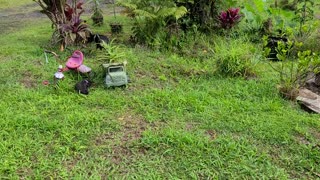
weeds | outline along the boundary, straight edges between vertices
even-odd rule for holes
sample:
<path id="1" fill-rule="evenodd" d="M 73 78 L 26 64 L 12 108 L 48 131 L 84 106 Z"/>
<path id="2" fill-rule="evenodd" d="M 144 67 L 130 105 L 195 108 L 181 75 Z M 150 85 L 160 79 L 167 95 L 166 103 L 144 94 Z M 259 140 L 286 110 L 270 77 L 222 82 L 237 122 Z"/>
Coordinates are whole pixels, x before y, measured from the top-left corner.
<path id="1" fill-rule="evenodd" d="M 233 76 L 239 76 L 246 77 L 255 76 L 255 66 L 257 63 L 258 57 L 254 47 L 249 43 L 241 39 L 231 39 L 229 40 L 220 40 L 216 42 L 215 47 L 215 51 L 214 49 L 215 54 L 217 73 L 224 75 Z"/>

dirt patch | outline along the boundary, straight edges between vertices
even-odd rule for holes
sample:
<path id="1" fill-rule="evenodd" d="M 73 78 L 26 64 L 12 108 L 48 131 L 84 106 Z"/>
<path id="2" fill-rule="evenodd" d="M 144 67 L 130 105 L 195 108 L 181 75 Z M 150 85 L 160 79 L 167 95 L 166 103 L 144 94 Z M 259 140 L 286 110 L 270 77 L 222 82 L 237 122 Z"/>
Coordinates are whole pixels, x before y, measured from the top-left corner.
<path id="1" fill-rule="evenodd" d="M 296 136 L 295 134 L 295 140 L 300 144 L 309 145 L 311 143 L 305 136 L 301 134 L 297 134 Z"/>
<path id="2" fill-rule="evenodd" d="M 34 177 L 34 173 L 32 169 L 28 167 L 22 167 L 18 169 L 17 170 L 16 172 L 19 177 L 19 179 L 25 179 L 27 177 L 33 179 Z"/>
<path id="3" fill-rule="evenodd" d="M 124 160 L 130 158 L 130 157 L 133 153 L 131 149 L 132 143 L 137 141 L 142 137 L 142 133 L 146 130 L 149 125 L 149 124 L 144 121 L 142 117 L 136 115 L 132 115 L 132 113 L 128 113 L 118 118 L 120 122 L 122 127 L 121 132 L 122 136 L 120 138 L 119 144 L 114 144 L 113 147 L 113 151 L 112 162 L 116 164 L 118 164 Z"/>
<path id="4" fill-rule="evenodd" d="M 80 156 L 75 157 L 74 159 L 70 160 L 66 160 L 61 163 L 65 166 L 68 171 L 72 171 L 72 170 L 77 164 L 80 160 L 81 159 Z"/>
<path id="5" fill-rule="evenodd" d="M 207 130 L 206 133 L 207 137 L 208 135 L 211 140 L 212 140 L 216 139 L 217 135 L 215 131 L 213 130 Z"/>
<path id="6" fill-rule="evenodd" d="M 151 123 L 147 123 L 142 116 L 141 116 L 129 111 L 123 115 L 117 118 L 120 124 L 120 128 L 119 131 L 112 132 L 98 136 L 95 140 L 95 146 L 107 146 L 110 150 L 112 152 L 107 155 L 107 158 L 110 158 L 113 164 L 118 165 L 124 161 L 129 162 L 134 153 L 145 153 L 144 150 L 136 152 L 137 151 L 134 147 L 134 143 L 138 141 L 142 136 L 143 132 L 150 127 L 155 126 Z"/>
<path id="7" fill-rule="evenodd" d="M 187 124 L 186 122 L 185 129 L 188 131 L 192 131 L 194 129 L 195 125 L 196 124 L 188 122 Z"/>
<path id="8" fill-rule="evenodd" d="M 314 138 L 319 141 L 320 144 L 320 131 L 315 129 L 316 128 L 311 128 L 310 131 Z"/>
<path id="9" fill-rule="evenodd" d="M 140 139 L 143 131 L 145 131 L 148 124 L 141 118 L 143 117 L 134 117 L 130 115 L 128 116 L 124 116 L 119 118 L 119 120 L 122 124 L 124 133 L 122 138 L 121 141 L 123 142 L 134 141 Z"/>
<path id="10" fill-rule="evenodd" d="M 37 84 L 35 80 L 35 78 L 33 78 L 32 73 L 29 71 L 25 72 L 22 75 L 22 80 L 21 78 L 20 83 L 24 85 L 24 87 L 29 88 L 33 88 L 37 86 Z"/>

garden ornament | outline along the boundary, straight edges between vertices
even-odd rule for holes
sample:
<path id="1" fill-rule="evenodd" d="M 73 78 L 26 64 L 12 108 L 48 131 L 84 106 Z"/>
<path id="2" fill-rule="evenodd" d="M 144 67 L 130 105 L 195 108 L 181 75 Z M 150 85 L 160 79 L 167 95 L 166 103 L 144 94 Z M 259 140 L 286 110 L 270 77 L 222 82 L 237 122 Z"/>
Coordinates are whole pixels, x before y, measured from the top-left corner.
<path id="1" fill-rule="evenodd" d="M 78 71 L 82 73 L 89 73 L 91 70 L 92 69 L 85 65 L 83 65 L 84 57 L 83 53 L 79 50 L 76 50 L 76 52 L 75 50 L 70 58 L 69 57 L 66 63 L 66 67 L 65 71 L 70 69 Z"/>
<path id="2" fill-rule="evenodd" d="M 89 35 L 88 41 L 89 43 L 94 42 L 96 43 L 96 49 L 102 50 L 104 47 L 100 44 L 104 43 L 108 44 L 109 42 L 109 38 L 107 36 L 99 34 L 90 34 L 90 37 Z"/>
<path id="3" fill-rule="evenodd" d="M 72 56 L 68 59 L 66 63 L 66 67 L 70 69 L 75 69 L 82 65 L 84 56 L 83 57 L 83 53 L 79 50 L 77 50 L 73 52 Z"/>
<path id="4" fill-rule="evenodd" d="M 87 95 L 89 94 L 89 90 L 87 89 L 91 86 L 92 82 L 89 80 L 85 80 L 87 79 L 83 80 L 79 82 L 75 85 L 75 90 L 79 93 Z"/>
<path id="5" fill-rule="evenodd" d="M 65 79 L 64 78 L 63 69 L 62 65 L 59 65 L 58 70 L 54 75 L 54 84 L 57 85 L 59 80 Z"/>
<path id="6" fill-rule="evenodd" d="M 59 65 L 58 70 L 54 75 L 55 79 L 60 80 L 64 78 L 63 70 L 62 65 Z"/>
<path id="7" fill-rule="evenodd" d="M 105 83 L 107 87 L 108 87 L 124 86 L 128 84 L 128 78 L 125 67 L 126 63 L 126 62 L 122 63 L 116 63 L 102 64 L 106 72 Z"/>

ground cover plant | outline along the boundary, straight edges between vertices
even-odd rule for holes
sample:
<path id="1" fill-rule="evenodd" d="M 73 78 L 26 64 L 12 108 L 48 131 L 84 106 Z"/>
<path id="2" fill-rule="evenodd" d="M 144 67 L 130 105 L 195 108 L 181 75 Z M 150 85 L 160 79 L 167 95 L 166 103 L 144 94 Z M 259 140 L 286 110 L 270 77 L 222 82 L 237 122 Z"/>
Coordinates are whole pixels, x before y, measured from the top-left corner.
<path id="1" fill-rule="evenodd" d="M 95 44 L 89 44 L 85 47 L 70 46 L 61 52 L 59 46 L 51 45 L 51 21 L 43 14 L 39 13 L 40 8 L 33 1 L 21 0 L 16 5 L 13 0 L 0 4 L 0 17 L 1 26 L 0 51 L 0 91 L 0 177 L 4 179 L 105 179 L 109 178 L 138 179 L 255 179 L 320 179 L 320 116 L 303 111 L 297 103 L 283 99 L 277 88 L 279 81 L 278 74 L 268 63 L 278 68 L 281 62 L 270 62 L 263 58 L 263 42 L 253 43 L 242 28 L 246 24 L 245 18 L 227 32 L 210 35 L 200 34 L 183 39 L 182 51 L 152 50 L 142 45 L 132 45 L 129 40 L 131 34 L 132 20 L 122 15 L 118 17 L 124 26 L 124 34 L 110 35 L 108 22 L 112 21 L 113 10 L 107 7 L 103 11 L 105 16 L 103 25 L 96 27 L 91 27 L 94 32 L 107 35 L 113 40 L 111 44 L 113 56 L 107 51 L 95 49 Z M 42 83 L 46 80 L 51 82 L 59 64 L 64 65 L 67 58 L 79 47 L 84 53 L 85 57 L 84 63 L 93 69 L 96 75 L 88 96 L 77 94 L 73 86 L 83 78 L 77 72 L 66 72 L 64 80 L 59 82 L 59 88 Z M 108 53 L 105 57 L 118 61 L 128 61 L 127 70 L 132 81 L 126 88 L 105 89 L 101 69 L 101 59 L 99 53 Z M 48 64 L 45 59 L 44 50 L 56 51 L 59 57 L 48 54 Z M 91 15 L 89 11 L 81 16 L 92 25 Z M 255 73 L 254 78 L 247 78 L 248 69 Z M 223 64 L 219 63 L 219 59 L 232 59 Z M 90 8 L 90 4 L 84 4 L 83 8 Z M 241 61 L 239 66 L 231 60 Z M 315 8 L 315 15 L 320 14 Z M 233 54 L 228 54 L 229 47 Z M 223 7 L 222 12 L 229 8 Z M 188 43 L 191 48 L 187 51 Z"/>

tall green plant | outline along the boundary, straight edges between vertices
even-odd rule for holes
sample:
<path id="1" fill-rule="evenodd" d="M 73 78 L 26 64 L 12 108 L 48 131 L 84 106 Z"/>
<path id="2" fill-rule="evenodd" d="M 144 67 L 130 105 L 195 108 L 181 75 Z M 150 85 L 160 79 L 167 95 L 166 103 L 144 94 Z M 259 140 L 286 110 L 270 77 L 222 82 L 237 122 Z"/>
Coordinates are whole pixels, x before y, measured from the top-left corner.
<path id="1" fill-rule="evenodd" d="M 172 22 L 177 22 L 177 20 L 187 13 L 187 9 L 182 6 L 177 7 L 173 2 L 169 0 L 165 0 L 161 1 L 161 0 L 154 1 L 142 0 L 136 1 L 123 1 L 119 3 L 129 9 L 132 13 L 134 17 L 135 22 L 133 26 L 133 35 L 135 40 L 140 43 L 144 43 L 152 47 L 157 47 L 166 42 L 166 37 L 169 35 L 170 31 L 168 31 Z"/>
<path id="2" fill-rule="evenodd" d="M 295 11 L 295 13 L 296 17 L 293 19 L 299 22 L 299 36 L 302 36 L 303 34 L 303 27 L 306 23 L 307 21 L 312 20 L 314 16 L 314 12 L 311 7 L 314 5 L 314 1 L 312 0 L 297 0 L 298 2 L 298 7 Z"/>
<path id="3" fill-rule="evenodd" d="M 259 58 L 256 53 L 254 46 L 245 40 L 246 39 L 239 39 L 217 40 L 214 48 L 217 72 L 217 73 L 228 76 L 234 77 L 238 76 L 245 77 L 255 76 L 255 66 Z"/>
<path id="4" fill-rule="evenodd" d="M 122 61 L 123 56 L 124 58 L 124 54 L 119 48 L 119 46 L 114 45 L 113 39 L 112 41 L 108 43 L 102 42 L 101 45 L 103 47 L 102 51 L 99 52 L 97 56 L 97 60 L 103 63 L 111 63 L 118 62 Z"/>
<path id="5" fill-rule="evenodd" d="M 263 0 L 248 0 L 244 3 L 244 7 L 241 11 L 244 15 L 244 21 L 246 22 L 245 26 L 245 30 L 250 33 L 255 34 L 256 32 L 260 32 L 260 31 L 263 27 L 263 22 L 267 21 L 268 17 L 268 8 L 266 2 Z"/>
<path id="6" fill-rule="evenodd" d="M 301 43 L 294 42 L 289 39 L 286 43 L 279 41 L 277 49 L 277 57 L 281 62 L 275 65 L 270 62 L 270 66 L 278 73 L 279 79 L 279 83 L 278 88 L 280 92 L 284 97 L 289 99 L 294 100 L 298 94 L 298 90 L 301 86 L 305 84 L 308 75 L 312 73 L 316 73 L 319 71 L 320 63 L 318 56 L 314 53 L 309 50 L 300 52 L 297 53 L 297 57 L 292 57 L 292 53 L 295 46 L 301 46 Z"/>
<path id="7" fill-rule="evenodd" d="M 224 9 L 236 6 L 234 4 L 235 0 L 228 0 L 224 1 L 220 0 L 176 0 L 174 1 L 177 6 L 185 6 L 188 11 L 188 12 L 179 22 L 183 29 L 185 31 L 191 28 L 195 25 L 198 26 L 198 29 L 203 32 L 207 32 L 212 30 L 214 25 L 217 21 L 218 19 L 217 17 L 219 13 L 218 10 L 219 8 Z M 219 7 L 223 5 L 221 4 L 227 5 L 224 7 Z"/>
<path id="8" fill-rule="evenodd" d="M 84 11 L 83 7 L 82 9 L 83 2 L 79 0 L 32 0 L 35 2 L 42 8 L 42 13 L 46 14 L 51 21 L 55 30 L 53 36 L 53 41 L 61 44 L 61 50 L 63 50 L 65 46 L 74 44 L 83 43 L 87 40 L 87 36 L 89 36 L 90 30 L 87 24 L 82 21 L 80 17 Z"/>

